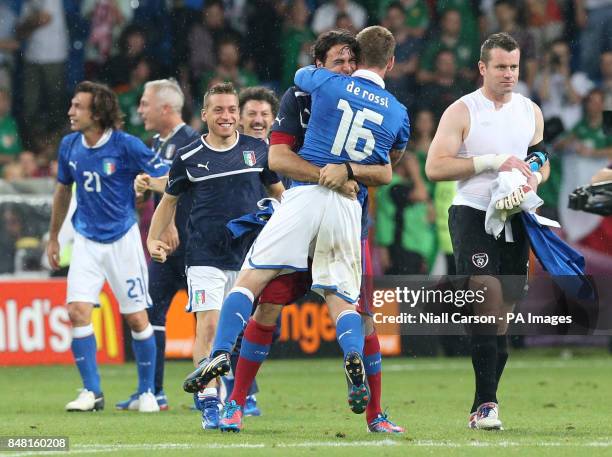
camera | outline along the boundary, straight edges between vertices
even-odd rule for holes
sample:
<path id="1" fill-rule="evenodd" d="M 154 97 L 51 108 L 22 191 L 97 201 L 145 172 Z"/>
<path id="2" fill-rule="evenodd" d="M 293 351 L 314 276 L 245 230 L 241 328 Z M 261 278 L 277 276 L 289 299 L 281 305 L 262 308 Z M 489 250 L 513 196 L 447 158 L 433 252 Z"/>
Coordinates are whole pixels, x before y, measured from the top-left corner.
<path id="1" fill-rule="evenodd" d="M 579 187 L 569 194 L 568 207 L 571 209 L 606 216 L 612 215 L 612 180 L 591 185 Z"/>

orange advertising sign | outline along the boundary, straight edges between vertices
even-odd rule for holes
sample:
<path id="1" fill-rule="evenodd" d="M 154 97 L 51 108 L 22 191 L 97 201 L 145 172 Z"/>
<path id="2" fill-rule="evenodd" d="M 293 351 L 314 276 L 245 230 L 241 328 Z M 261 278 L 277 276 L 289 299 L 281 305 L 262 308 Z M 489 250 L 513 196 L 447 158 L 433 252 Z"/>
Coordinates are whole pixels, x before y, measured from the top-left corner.
<path id="1" fill-rule="evenodd" d="M 0 365 L 73 364 L 73 358 L 70 348 L 72 339 L 71 334 L 71 326 L 65 302 L 66 292 L 66 279 L 56 279 L 54 280 L 17 280 L 0 282 Z M 99 363 L 122 363 L 124 359 L 123 333 L 118 305 L 109 287 L 105 285 L 100 295 L 100 308 L 94 308 L 92 320 L 96 336 L 98 351 L 97 358 Z"/>

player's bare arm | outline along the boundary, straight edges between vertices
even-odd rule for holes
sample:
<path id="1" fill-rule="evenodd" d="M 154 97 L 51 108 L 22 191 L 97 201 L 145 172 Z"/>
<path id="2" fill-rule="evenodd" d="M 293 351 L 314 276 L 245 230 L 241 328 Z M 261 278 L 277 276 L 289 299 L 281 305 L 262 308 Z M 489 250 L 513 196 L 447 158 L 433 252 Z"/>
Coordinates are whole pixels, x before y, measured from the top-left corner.
<path id="1" fill-rule="evenodd" d="M 145 173 L 141 173 L 135 178 L 134 183 L 134 188 L 137 194 L 142 194 L 146 191 L 151 190 L 158 193 L 164 193 L 168 178 L 168 176 L 157 177 L 152 177 Z"/>
<path id="2" fill-rule="evenodd" d="M 71 186 L 57 183 L 53 199 L 53 203 L 49 233 L 49 241 L 47 247 L 47 255 L 50 266 L 55 270 L 59 269 L 59 253 L 60 249 L 58 239 L 58 235 L 61 227 L 66 217 L 72 195 Z"/>
<path id="3" fill-rule="evenodd" d="M 282 175 L 299 181 L 315 183 L 319 182 L 321 169 L 315 165 L 305 160 L 292 150 L 288 144 L 276 144 L 270 146 L 268 158 L 270 169 Z M 357 182 L 344 180 L 343 184 L 334 190 L 354 200 L 359 189 Z"/>
<path id="4" fill-rule="evenodd" d="M 271 197 L 279 201 L 281 200 L 282 193 L 286 190 L 282 182 L 277 183 L 266 186 L 266 191 L 269 197 Z"/>
<path id="5" fill-rule="evenodd" d="M 269 147 L 269 151 L 268 160 L 270 169 L 282 175 L 299 181 L 315 183 L 319 182 L 320 168 L 305 160 L 297 154 L 286 144 L 274 144 Z"/>
<path id="6" fill-rule="evenodd" d="M 166 261 L 167 256 L 171 249 L 169 245 L 161 240 L 161 236 L 173 219 L 175 213 L 178 197 L 165 193 L 154 213 L 149 230 L 147 241 L 147 247 L 153 260 L 162 263 Z"/>
<path id="7" fill-rule="evenodd" d="M 535 129 L 534 136 L 529 146 L 533 146 L 537 145 L 543 141 L 544 123 L 542 111 L 537 104 L 533 103 L 535 119 Z M 550 173 L 550 166 L 548 160 L 537 172 L 528 177 L 528 183 L 533 190 L 537 192 L 538 185 L 548 180 Z"/>
<path id="8" fill-rule="evenodd" d="M 515 156 L 507 154 L 489 154 L 481 156 L 468 158 L 457 157 L 462 143 L 469 132 L 470 122 L 469 112 L 465 104 L 461 101 L 457 101 L 446 109 L 441 119 L 428 153 L 425 170 L 428 178 L 433 181 L 442 181 L 463 180 L 485 171 L 509 171 L 515 168 L 529 178 L 532 174 L 528 165 L 522 160 Z"/>
<path id="9" fill-rule="evenodd" d="M 406 150 L 405 149 L 405 148 L 401 150 L 397 149 L 392 149 L 389 154 L 390 159 L 391 163 L 392 166 L 396 165 L 402 158 L 403 157 Z"/>
<path id="10" fill-rule="evenodd" d="M 391 181 L 392 173 L 392 168 L 391 164 L 379 165 L 364 165 L 350 162 L 349 165 L 354 179 L 359 182 L 367 186 L 378 186 L 387 184 Z M 344 164 L 329 164 L 321 169 L 320 173 L 319 184 L 334 190 L 338 189 L 350 178 L 349 173 L 349 168 Z"/>
<path id="11" fill-rule="evenodd" d="M 591 180 L 591 184 L 594 184 L 608 181 L 612 181 L 612 169 L 608 168 L 605 168 L 600 170 L 593 176 Z"/>

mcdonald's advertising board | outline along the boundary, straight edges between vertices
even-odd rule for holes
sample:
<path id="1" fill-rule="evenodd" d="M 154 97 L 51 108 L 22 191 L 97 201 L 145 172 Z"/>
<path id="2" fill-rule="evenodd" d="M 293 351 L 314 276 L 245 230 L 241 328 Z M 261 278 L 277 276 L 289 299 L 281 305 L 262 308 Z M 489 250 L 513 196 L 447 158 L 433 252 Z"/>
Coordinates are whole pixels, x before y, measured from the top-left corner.
<path id="1" fill-rule="evenodd" d="M 65 301 L 66 293 L 66 279 L 55 280 L 22 280 L 0 281 L 0 366 L 7 365 L 73 364 L 73 359 L 70 348 L 71 342 L 71 326 Z M 121 363 L 125 360 L 122 324 L 118 305 L 109 287 L 105 285 L 99 296 L 100 307 L 94 308 L 92 317 L 98 348 L 97 358 L 99 363 Z"/>

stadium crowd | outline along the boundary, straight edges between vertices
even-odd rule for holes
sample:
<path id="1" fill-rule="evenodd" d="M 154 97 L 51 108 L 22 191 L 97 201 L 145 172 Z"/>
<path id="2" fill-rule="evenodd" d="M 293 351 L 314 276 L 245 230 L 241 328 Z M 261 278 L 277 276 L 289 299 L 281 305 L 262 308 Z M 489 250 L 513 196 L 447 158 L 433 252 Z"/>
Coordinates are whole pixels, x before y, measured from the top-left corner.
<path id="1" fill-rule="evenodd" d="M 578 214 L 566 208 L 567 194 L 577 186 L 588 183 L 592 175 L 612 161 L 612 138 L 603 134 L 600 112 L 612 108 L 612 0 L 404 0 L 400 1 L 298 0 L 195 0 L 173 1 L 151 0 L 0 0 L 0 177 L 9 182 L 34 177 L 55 176 L 58 141 L 67 130 L 67 107 L 74 86 L 84 79 L 106 83 L 119 95 L 126 131 L 150 143 L 151 139 L 137 110 L 147 80 L 174 76 L 187 96 L 183 115 L 197 131 L 204 129 L 199 116 L 203 92 L 216 83 L 230 80 L 238 89 L 261 84 L 280 94 L 291 84 L 296 69 L 311 62 L 310 47 L 318 34 L 336 27 L 357 32 L 367 25 L 382 24 L 391 30 L 397 41 L 396 64 L 386 81 L 387 87 L 409 110 L 412 127 L 410 149 L 418 158 L 421 182 L 411 181 L 408 160 L 396 165 L 392 183 L 378 190 L 373 205 L 378 272 L 402 274 L 431 272 L 438 253 L 453 254 L 445 215 L 455 193 L 452 183 L 430 183 L 424 174 L 425 158 L 440 116 L 451 102 L 475 89 L 480 83 L 476 65 L 483 36 L 500 31 L 508 32 L 519 42 L 522 51 L 520 92 L 541 105 L 546 124 L 545 141 L 553 148 L 551 178 L 538 192 L 545 201 L 544 214 L 561 219 L 567 239 L 610 254 L 611 221 L 595 217 L 587 223 L 576 224 Z"/>

